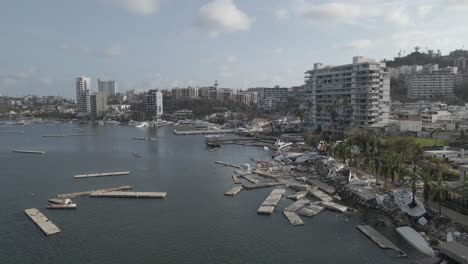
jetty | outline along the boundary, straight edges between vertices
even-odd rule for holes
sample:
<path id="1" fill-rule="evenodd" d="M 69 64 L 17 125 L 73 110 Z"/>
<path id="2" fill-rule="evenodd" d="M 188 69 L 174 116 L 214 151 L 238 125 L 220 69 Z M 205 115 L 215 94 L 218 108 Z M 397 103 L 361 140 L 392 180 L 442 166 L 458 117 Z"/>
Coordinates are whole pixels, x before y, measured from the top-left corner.
<path id="1" fill-rule="evenodd" d="M 98 177 L 113 176 L 117 176 L 128 175 L 131 173 L 128 171 L 124 171 L 120 172 L 115 172 L 101 173 L 85 174 L 79 175 L 75 175 L 74 178 L 83 178 Z"/>
<path id="2" fill-rule="evenodd" d="M 235 130 L 233 129 L 221 129 L 217 130 L 197 130 L 183 131 L 173 130 L 173 133 L 176 135 L 203 135 L 216 134 L 220 134 L 235 133 Z"/>
<path id="3" fill-rule="evenodd" d="M 13 150 L 13 152 L 18 153 L 33 154 L 44 154 L 47 152 L 41 151 L 25 150 Z"/>
<path id="4" fill-rule="evenodd" d="M 274 189 L 267 198 L 266 198 L 257 211 L 258 214 L 272 214 L 275 208 L 278 204 L 284 194 L 285 194 L 286 190 L 284 189 Z"/>
<path id="5" fill-rule="evenodd" d="M 135 140 L 140 140 L 144 141 L 149 140 L 149 138 L 139 137 L 133 137 L 135 138 L 131 138 Z"/>
<path id="6" fill-rule="evenodd" d="M 35 208 L 31 208 L 29 209 L 25 209 L 24 212 L 47 236 L 61 232 L 62 231 L 43 214 L 37 209 Z"/>
<path id="7" fill-rule="evenodd" d="M 215 161 L 216 164 L 218 164 L 226 166 L 235 168 L 240 169 L 241 167 L 242 166 L 227 163 L 222 161 Z"/>
<path id="8" fill-rule="evenodd" d="M 406 257 L 406 254 L 393 243 L 376 230 L 370 226 L 368 225 L 358 225 L 357 228 L 358 229 L 366 236 L 370 239 L 381 248 L 383 249 L 387 249 L 394 250 L 400 253 L 401 255 Z"/>
<path id="9" fill-rule="evenodd" d="M 291 224 L 294 226 L 297 226 L 304 225 L 304 223 L 300 217 L 294 212 L 288 211 L 283 211 L 283 213 Z"/>
<path id="10" fill-rule="evenodd" d="M 103 189 L 99 189 L 86 191 L 78 192 L 71 193 L 61 194 L 56 195 L 56 197 L 60 199 L 73 198 L 81 196 L 89 195 L 92 193 L 100 193 L 116 191 L 129 190 L 133 188 L 132 186 L 118 186 L 120 187 L 115 187 Z"/>
<path id="11" fill-rule="evenodd" d="M 224 195 L 229 196 L 234 196 L 240 192 L 243 188 L 243 186 L 237 185 L 233 187 L 228 191 L 226 193 L 225 191 Z"/>
<path id="12" fill-rule="evenodd" d="M 94 192 L 90 194 L 90 197 L 97 197 L 116 198 L 164 198 L 168 194 L 165 192 L 139 192 L 119 191 L 113 191 L 111 192 Z"/>

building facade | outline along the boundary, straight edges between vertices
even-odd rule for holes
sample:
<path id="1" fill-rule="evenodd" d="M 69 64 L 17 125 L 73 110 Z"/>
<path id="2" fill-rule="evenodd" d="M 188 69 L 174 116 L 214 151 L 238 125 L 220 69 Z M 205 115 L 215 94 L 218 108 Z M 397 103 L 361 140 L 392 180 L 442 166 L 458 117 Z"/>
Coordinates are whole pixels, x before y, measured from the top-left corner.
<path id="1" fill-rule="evenodd" d="M 91 116 L 95 118 L 99 118 L 103 116 L 104 113 L 107 109 L 107 97 L 105 94 L 98 92 L 100 93 L 94 93 L 90 96 L 91 112 Z"/>
<path id="2" fill-rule="evenodd" d="M 163 97 L 161 92 L 157 90 L 153 89 L 147 92 L 145 96 L 145 110 L 146 118 L 149 119 L 155 119 L 160 118 L 163 113 Z"/>
<path id="3" fill-rule="evenodd" d="M 416 72 L 406 76 L 405 81 L 408 91 L 408 98 L 430 98 L 453 97 L 454 93 L 455 77 L 457 73 L 457 68 L 453 67 L 440 68 L 436 67 L 438 65 L 432 65 L 432 67 L 424 66 L 423 70 L 419 72 Z"/>
<path id="4" fill-rule="evenodd" d="M 311 93 L 310 102 L 311 108 L 310 113 L 312 123 L 317 127 L 328 128 L 332 127 L 339 128 L 344 128 L 349 126 L 364 127 L 370 127 L 384 125 L 388 124 L 389 120 L 390 96 L 390 82 L 389 71 L 384 62 L 380 62 L 362 57 L 354 57 L 352 64 L 336 66 L 325 66 L 320 63 L 313 64 L 315 69 L 305 72 L 306 88 Z"/>
<path id="5" fill-rule="evenodd" d="M 115 97 L 117 88 L 116 88 L 117 86 L 116 81 L 112 80 L 104 80 L 98 79 L 98 91 L 103 94 L 106 98 L 113 97 Z"/>
<path id="6" fill-rule="evenodd" d="M 281 107 L 286 105 L 288 101 L 289 89 L 287 88 L 281 88 L 278 86 L 271 88 L 270 87 L 266 88 L 262 87 L 250 88 L 246 91 L 253 92 L 257 93 L 257 98 L 258 107 L 263 110 L 272 111 L 276 110 Z"/>
<path id="7" fill-rule="evenodd" d="M 77 113 L 80 115 L 86 115 L 90 113 L 91 109 L 90 98 L 91 82 L 91 78 L 85 76 L 81 76 L 75 79 L 76 98 L 77 108 Z"/>
<path id="8" fill-rule="evenodd" d="M 188 87 L 184 88 L 173 88 L 172 90 L 172 94 L 175 98 L 180 99 L 194 99 L 199 97 L 199 89 L 195 87 Z"/>

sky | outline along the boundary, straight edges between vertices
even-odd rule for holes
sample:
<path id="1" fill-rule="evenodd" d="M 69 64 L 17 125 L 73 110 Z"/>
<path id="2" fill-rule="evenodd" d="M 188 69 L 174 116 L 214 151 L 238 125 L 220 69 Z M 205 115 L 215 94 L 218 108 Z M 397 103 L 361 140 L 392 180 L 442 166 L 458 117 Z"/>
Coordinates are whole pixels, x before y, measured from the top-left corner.
<path id="1" fill-rule="evenodd" d="M 333 1 L 311 0 L 61 0 L 0 0 L 0 30 L 3 34 L 0 40 L 0 94 L 9 96 L 38 95 L 52 95 L 74 98 L 74 79 L 82 75 L 92 77 L 92 89 L 97 91 L 97 78 L 117 80 L 120 92 L 130 89 L 142 91 L 155 88 L 162 89 L 191 86 L 209 86 L 217 79 L 221 87 L 244 89 L 251 87 L 291 86 L 303 84 L 305 71 L 311 69 L 316 62 L 332 65 L 351 63 L 352 57 L 358 55 L 378 59 L 392 59 L 401 51 L 404 55 L 412 52 L 415 46 L 421 46 L 423 51 L 428 49 L 441 50 L 443 54 L 455 49 L 463 48 L 468 39 L 468 28 L 465 23 L 468 10 L 468 0 L 339 0 Z"/>

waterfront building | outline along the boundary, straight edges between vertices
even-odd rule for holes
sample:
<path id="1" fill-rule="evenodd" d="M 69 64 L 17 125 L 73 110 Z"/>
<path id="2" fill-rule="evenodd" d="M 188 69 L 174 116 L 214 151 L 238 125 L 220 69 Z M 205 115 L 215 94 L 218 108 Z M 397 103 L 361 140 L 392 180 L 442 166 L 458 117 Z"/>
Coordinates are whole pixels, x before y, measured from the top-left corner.
<path id="1" fill-rule="evenodd" d="M 94 93 L 90 96 L 91 112 L 92 117 L 97 118 L 98 118 L 102 117 L 104 113 L 107 109 L 107 98 L 105 94 L 98 92 L 99 93 Z"/>
<path id="2" fill-rule="evenodd" d="M 146 118 L 149 119 L 155 119 L 160 118 L 163 113 L 163 99 L 162 94 L 159 90 L 153 89 L 148 91 L 145 95 L 144 102 L 145 100 L 145 110 Z"/>
<path id="3" fill-rule="evenodd" d="M 172 91 L 172 96 L 173 96 L 178 99 L 195 99 L 199 97 L 199 89 L 195 87 L 188 87 L 184 88 L 173 88 Z"/>
<path id="4" fill-rule="evenodd" d="M 91 78 L 85 76 L 81 76 L 75 79 L 76 89 L 76 93 L 77 113 L 80 115 L 86 115 L 90 113 L 91 109 L 90 98 L 91 82 Z"/>
<path id="5" fill-rule="evenodd" d="M 311 94 L 310 100 L 311 110 L 310 109 L 311 120 L 316 127 L 330 128 L 328 127 L 343 128 L 352 125 L 358 127 L 370 127 L 386 125 L 389 121 L 390 93 L 390 81 L 389 72 L 384 62 L 376 62 L 375 60 L 357 56 L 353 58 L 352 64 L 348 64 L 337 66 L 325 66 L 320 63 L 314 64 L 314 69 L 305 72 L 306 88 Z"/>
<path id="6" fill-rule="evenodd" d="M 116 81 L 112 80 L 104 80 L 98 79 L 98 91 L 103 94 L 107 98 L 111 97 L 115 97 L 116 93 L 116 88 L 117 86 Z"/>
<path id="7" fill-rule="evenodd" d="M 454 90 L 455 76 L 457 73 L 457 68 L 455 67 L 438 68 L 437 65 L 425 65 L 421 71 L 410 74 L 405 77 L 405 83 L 407 87 L 408 91 L 408 98 L 431 98 L 452 97 L 454 94 Z"/>

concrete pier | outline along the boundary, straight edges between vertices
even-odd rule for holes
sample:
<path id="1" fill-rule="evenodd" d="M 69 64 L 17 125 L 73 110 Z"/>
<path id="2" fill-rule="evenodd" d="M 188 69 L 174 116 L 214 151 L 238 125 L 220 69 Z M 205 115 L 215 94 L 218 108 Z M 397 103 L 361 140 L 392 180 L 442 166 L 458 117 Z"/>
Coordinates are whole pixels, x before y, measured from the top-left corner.
<path id="1" fill-rule="evenodd" d="M 13 152 L 18 153 L 34 154 L 44 154 L 47 152 L 41 151 L 25 150 L 13 150 Z"/>
<path id="2" fill-rule="evenodd" d="M 272 213 L 286 191 L 285 189 L 274 189 L 261 205 L 257 211 L 258 214 L 270 214 Z"/>
<path id="3" fill-rule="evenodd" d="M 24 212 L 47 236 L 61 232 L 61 230 L 36 208 L 31 208 L 29 209 L 25 209 Z"/>
<path id="4" fill-rule="evenodd" d="M 283 213 L 291 224 L 294 226 L 304 225 L 304 223 L 300 217 L 294 212 L 288 211 L 283 211 Z"/>
<path id="5" fill-rule="evenodd" d="M 302 191 L 298 192 L 295 192 L 297 193 L 288 196 L 287 198 L 293 200 L 298 200 L 302 199 L 307 195 L 307 191 Z"/>
<path id="6" fill-rule="evenodd" d="M 102 189 L 90 190 L 89 191 L 75 192 L 73 193 L 59 194 L 55 196 L 60 199 L 73 198 L 86 195 L 90 195 L 92 193 L 97 192 L 101 193 L 115 191 L 129 190 L 133 188 L 132 186 L 118 186 L 120 187 L 115 187 Z"/>
<path id="7" fill-rule="evenodd" d="M 242 166 L 230 164 L 225 162 L 219 161 L 215 161 L 216 164 L 218 164 L 226 166 L 240 169 L 241 167 Z"/>
<path id="8" fill-rule="evenodd" d="M 224 193 L 227 196 L 234 196 L 240 192 L 243 188 L 242 186 L 238 185 L 237 185 L 233 187 L 228 191 Z"/>
<path id="9" fill-rule="evenodd" d="M 113 176 L 117 176 L 128 175 L 131 173 L 128 171 L 124 171 L 120 172 L 115 172 L 103 173 L 85 174 L 79 175 L 75 175 L 74 178 L 81 178 L 98 177 Z"/>
<path id="10" fill-rule="evenodd" d="M 393 243 L 376 230 L 370 226 L 368 225 L 360 225 L 356 227 L 365 235 L 381 248 L 384 249 L 389 249 L 394 250 L 398 252 L 402 255 L 406 256 L 406 254 Z"/>
<path id="11" fill-rule="evenodd" d="M 316 189 L 311 189 L 307 192 L 313 196 L 317 198 L 322 201 L 333 201 L 333 198 L 321 191 Z"/>
<path id="12" fill-rule="evenodd" d="M 118 191 L 113 191 L 111 192 L 94 192 L 90 194 L 90 197 L 97 197 L 116 198 L 163 198 L 168 194 L 165 192 L 138 192 Z"/>
<path id="13" fill-rule="evenodd" d="M 217 134 L 222 134 L 231 133 L 235 133 L 235 130 L 233 129 L 226 129 L 222 130 L 220 129 L 218 130 L 201 130 L 183 131 L 173 130 L 174 134 L 177 135 L 200 135 Z"/>

